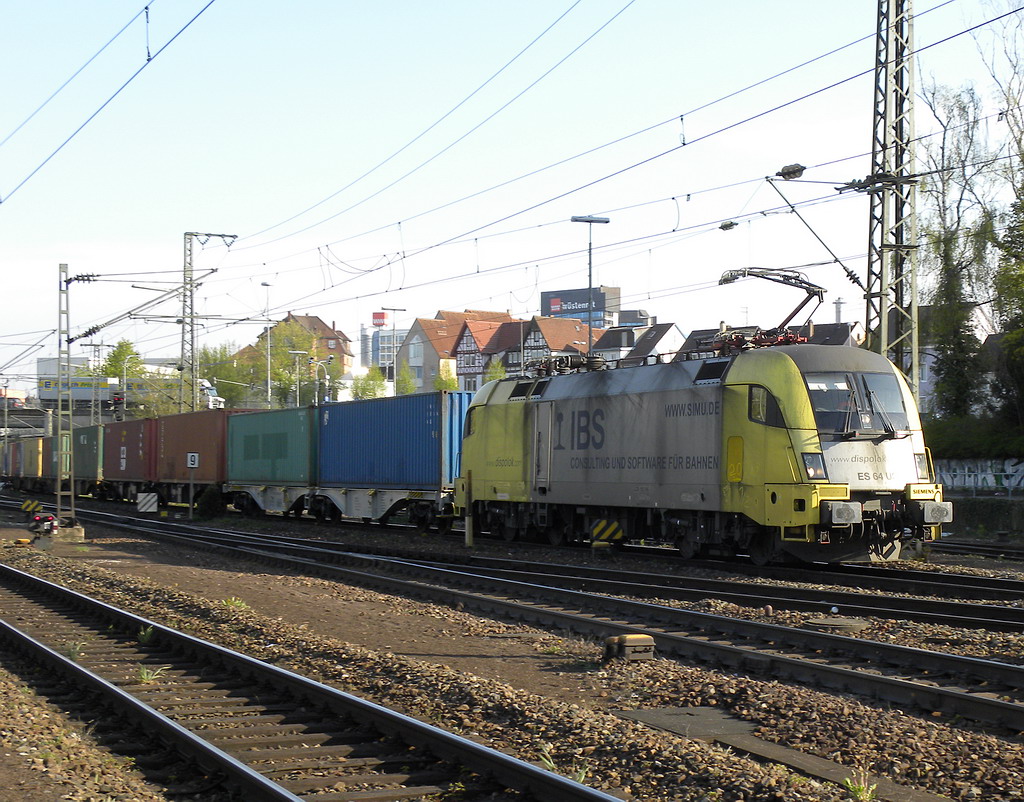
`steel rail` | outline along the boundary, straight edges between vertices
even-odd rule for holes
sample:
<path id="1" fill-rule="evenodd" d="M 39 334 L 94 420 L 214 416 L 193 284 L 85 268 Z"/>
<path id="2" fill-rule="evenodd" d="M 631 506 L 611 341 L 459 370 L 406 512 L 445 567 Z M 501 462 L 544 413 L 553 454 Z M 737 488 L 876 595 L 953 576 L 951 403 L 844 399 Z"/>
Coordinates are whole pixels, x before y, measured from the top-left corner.
<path id="1" fill-rule="evenodd" d="M 854 565 L 824 565 L 808 568 L 798 568 L 775 566 L 761 567 L 734 562 L 726 566 L 719 562 L 697 561 L 682 561 L 680 565 L 747 575 L 759 578 L 819 584 L 848 584 L 856 576 L 858 587 L 922 596 L 953 595 L 957 598 L 992 601 L 1024 599 L 1024 581 L 1011 579 L 909 569 Z M 250 542 L 292 544 L 301 546 L 315 544 L 322 548 L 340 551 L 357 551 L 363 553 L 404 558 L 408 552 L 385 546 L 366 546 L 264 533 L 254 534 L 236 530 L 205 527 L 171 521 L 142 520 L 121 514 L 92 510 L 78 516 L 105 524 L 156 533 L 162 531 L 199 532 L 239 539 L 255 538 Z M 672 555 L 672 550 L 638 547 L 625 553 Z M 466 554 L 465 563 L 469 565 L 487 564 L 488 559 Z M 546 563 L 528 562 L 528 570 L 538 566 L 543 570 Z"/>
<path id="2" fill-rule="evenodd" d="M 262 678 L 274 687 L 320 703 L 340 713 L 371 725 L 383 733 L 397 737 L 407 744 L 424 748 L 436 757 L 449 760 L 485 776 L 493 777 L 510 788 L 528 792 L 542 799 L 556 799 L 571 802 L 611 802 L 615 797 L 416 719 L 270 664 L 178 631 L 0 563 L 0 574 L 129 629 L 152 627 L 160 640 L 200 659 L 228 667 L 242 675 Z M 162 734 L 174 735 L 183 746 L 239 781 L 242 788 L 260 800 L 300 800 L 220 750 L 196 738 L 189 731 L 130 696 L 130 707 L 147 717 Z M 120 691 L 116 687 L 44 646 L 48 659 L 70 664 L 79 678 L 99 691 Z M 15 629 L 7 623 L 3 625 L 4 633 Z"/>
<path id="3" fill-rule="evenodd" d="M 507 579 L 527 579 L 543 573 L 547 585 L 604 593 L 691 601 L 712 598 L 745 606 L 762 607 L 768 603 L 787 609 L 835 615 L 873 616 L 969 628 L 1014 632 L 1024 631 L 1024 612 L 1021 608 L 926 599 L 888 598 L 845 591 L 770 586 L 682 576 L 544 563 L 523 563 L 512 560 L 472 556 L 459 563 L 405 557 L 393 550 L 389 556 L 433 567 L 457 569 L 457 565 L 471 566 L 474 572 Z M 340 544 L 274 535 L 254 535 L 222 530 L 211 530 L 172 524 L 168 528 L 199 534 L 209 542 L 217 540 L 227 546 L 248 544 L 261 549 L 279 549 L 285 552 L 313 548 L 334 552 L 350 551 L 350 547 Z M 163 523 L 157 531 L 162 531 L 169 526 Z"/>
<path id="4" fill-rule="evenodd" d="M 248 545 L 226 545 L 223 536 L 161 534 L 157 537 L 193 547 L 202 545 L 231 554 L 245 555 L 293 570 L 311 572 L 389 593 L 399 593 L 442 603 L 602 637 L 637 633 L 650 635 L 661 652 L 848 691 L 930 711 L 955 715 L 1019 731 L 1024 730 L 1024 703 L 995 697 L 1024 694 L 1024 667 L 1003 663 L 716 615 L 523 582 L 424 566 L 412 561 L 304 547 L 305 556 L 293 556 Z M 965 681 L 980 687 L 978 693 L 952 684 Z M 373 570 L 415 575 L 420 579 L 403 579 Z M 839 655 L 848 655 L 847 665 L 832 665 Z M 807 659 L 791 655 L 794 648 L 808 654 Z M 523 597 L 545 599 L 544 603 L 523 601 Z M 457 589 L 466 586 L 484 589 L 479 592 Z M 916 676 L 920 681 L 882 673 Z M 936 684 L 953 678 L 949 688 Z M 353 569 L 336 563 L 361 566 Z"/>

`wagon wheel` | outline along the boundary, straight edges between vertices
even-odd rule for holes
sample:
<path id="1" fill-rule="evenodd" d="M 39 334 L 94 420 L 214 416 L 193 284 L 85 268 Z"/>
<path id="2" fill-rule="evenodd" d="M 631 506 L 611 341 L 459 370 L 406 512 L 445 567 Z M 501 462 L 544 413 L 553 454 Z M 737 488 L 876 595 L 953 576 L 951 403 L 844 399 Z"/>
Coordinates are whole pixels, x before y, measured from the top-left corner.
<path id="1" fill-rule="evenodd" d="M 553 523 L 544 530 L 547 542 L 549 545 L 558 547 L 566 545 L 569 541 L 569 523 L 563 520 L 556 518 Z"/>
<path id="2" fill-rule="evenodd" d="M 444 502 L 438 513 L 434 516 L 437 530 L 440 535 L 447 535 L 452 531 L 454 516 L 455 513 L 453 504 L 449 502 Z"/>
<path id="3" fill-rule="evenodd" d="M 417 532 L 422 535 L 427 533 L 430 527 L 431 521 L 431 517 L 428 513 L 410 512 L 410 516 Z"/>
<path id="4" fill-rule="evenodd" d="M 680 557 L 685 560 L 690 560 L 697 556 L 700 551 L 700 544 L 696 541 L 685 534 L 676 537 L 675 545 Z"/>

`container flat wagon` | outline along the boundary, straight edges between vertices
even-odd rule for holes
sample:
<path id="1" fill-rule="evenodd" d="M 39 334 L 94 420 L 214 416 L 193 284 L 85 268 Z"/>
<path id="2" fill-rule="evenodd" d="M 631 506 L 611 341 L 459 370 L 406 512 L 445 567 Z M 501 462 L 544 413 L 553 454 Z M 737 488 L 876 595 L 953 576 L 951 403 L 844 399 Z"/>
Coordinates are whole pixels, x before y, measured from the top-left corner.
<path id="1" fill-rule="evenodd" d="M 230 416 L 249 414 L 251 410 L 210 409 L 159 418 L 154 421 L 154 484 L 162 502 L 188 503 L 191 496 L 197 497 L 208 486 L 220 486 L 225 482 L 227 474 L 227 421 Z"/>
<path id="2" fill-rule="evenodd" d="M 460 468 L 462 430 L 473 393 L 458 391 L 438 392 L 332 404 L 318 408 L 318 438 L 317 483 L 310 490 L 306 508 L 319 519 L 349 517 L 386 523 L 392 515 L 407 511 L 411 522 L 423 528 L 435 523 L 445 529 L 451 523 L 454 484 Z"/>
<path id="3" fill-rule="evenodd" d="M 314 485 L 317 467 L 317 409 L 305 407 L 255 412 L 245 415 L 232 415 L 227 422 L 227 477 L 224 487 L 225 500 L 245 515 L 255 515 L 263 512 L 300 513 L 304 510 L 308 491 Z"/>

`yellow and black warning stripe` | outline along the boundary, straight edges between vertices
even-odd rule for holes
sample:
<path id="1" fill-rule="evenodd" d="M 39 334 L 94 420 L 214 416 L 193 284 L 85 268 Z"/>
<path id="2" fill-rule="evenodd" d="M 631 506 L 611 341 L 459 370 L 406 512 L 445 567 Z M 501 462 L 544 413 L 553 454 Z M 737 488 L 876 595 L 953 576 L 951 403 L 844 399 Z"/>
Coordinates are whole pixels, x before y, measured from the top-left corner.
<path id="1" fill-rule="evenodd" d="M 590 532 L 592 541 L 606 542 L 622 540 L 625 535 L 623 528 L 618 521 L 611 519 L 598 519 L 592 524 Z"/>
<path id="2" fill-rule="evenodd" d="M 32 515 L 38 512 L 42 509 L 42 503 L 36 500 L 28 499 L 21 504 L 21 510 L 28 515 Z"/>

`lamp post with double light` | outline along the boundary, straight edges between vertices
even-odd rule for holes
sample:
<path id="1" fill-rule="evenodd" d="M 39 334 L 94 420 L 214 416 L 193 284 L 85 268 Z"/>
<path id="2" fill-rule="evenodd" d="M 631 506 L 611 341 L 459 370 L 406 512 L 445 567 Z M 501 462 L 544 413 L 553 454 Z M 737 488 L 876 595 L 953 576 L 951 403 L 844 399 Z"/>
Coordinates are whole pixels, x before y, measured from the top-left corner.
<path id="1" fill-rule="evenodd" d="M 266 399 L 268 409 L 272 407 L 271 378 L 271 334 L 272 328 L 269 322 L 269 289 L 272 285 L 267 282 L 261 282 L 261 286 L 265 288 L 265 318 L 268 320 L 266 332 Z"/>
<path id="2" fill-rule="evenodd" d="M 572 216 L 571 223 L 588 223 L 588 341 L 588 355 L 593 345 L 593 331 L 594 311 L 593 292 L 592 269 L 592 228 L 593 224 L 606 224 L 610 222 L 610 218 L 593 216 Z"/>
<path id="3" fill-rule="evenodd" d="M 397 396 L 397 360 L 398 346 L 396 342 L 396 317 L 392 313 L 391 364 L 391 377 L 393 388 L 393 394 Z M 381 307 L 382 310 L 393 313 L 408 311 L 404 308 Z"/>
<path id="4" fill-rule="evenodd" d="M 316 397 L 313 404 L 318 407 L 321 403 L 319 372 L 320 368 L 323 367 L 324 373 L 324 384 L 325 388 L 329 393 L 330 387 L 330 379 L 328 367 L 334 360 L 334 355 L 329 355 L 326 360 L 317 360 L 313 357 L 309 357 L 309 364 L 314 365 L 316 373 Z M 324 401 L 328 400 L 325 396 Z"/>

